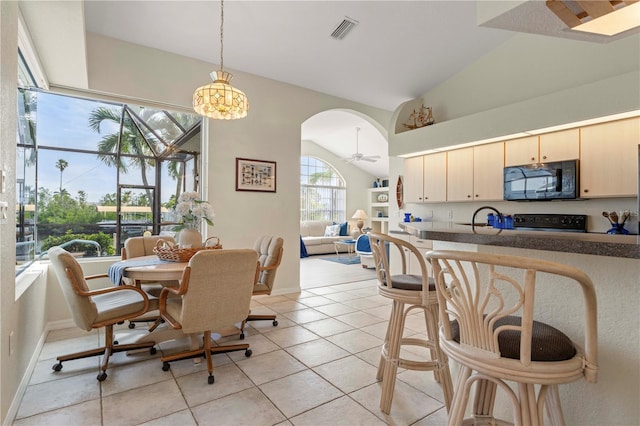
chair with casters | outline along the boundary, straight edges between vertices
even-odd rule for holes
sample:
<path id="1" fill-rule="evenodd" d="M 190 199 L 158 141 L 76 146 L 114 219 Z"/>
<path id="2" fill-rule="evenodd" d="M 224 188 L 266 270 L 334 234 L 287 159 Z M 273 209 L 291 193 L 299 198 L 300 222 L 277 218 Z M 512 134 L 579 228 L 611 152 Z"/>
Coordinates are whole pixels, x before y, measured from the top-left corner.
<path id="1" fill-rule="evenodd" d="M 506 255 L 457 251 L 431 251 L 426 254 L 433 267 L 440 307 L 440 343 L 443 350 L 460 367 L 449 417 L 449 426 L 475 423 L 492 424 L 540 425 L 548 420 L 555 425 L 565 425 L 557 385 L 573 382 L 584 377 L 589 384 L 597 381 L 597 303 L 593 284 L 585 273 L 573 267 L 544 260 Z M 580 321 L 584 326 L 583 350 L 561 331 L 537 319 L 544 311 L 535 307 L 535 301 L 541 297 L 542 289 L 557 292 L 566 285 L 581 290 L 580 305 L 584 307 L 584 317 Z M 503 391 L 511 405 L 513 419 L 506 421 L 493 417 L 497 390 Z M 463 420 L 472 388 L 475 389 L 472 417 Z M 542 275 L 546 277 L 545 282 L 537 279 Z M 567 299 L 563 304 L 573 302 Z"/>
<path id="2" fill-rule="evenodd" d="M 227 249 L 225 250 L 203 250 L 196 253 L 190 260 L 183 274 L 179 287 L 165 287 L 161 292 L 159 304 L 160 316 L 174 329 L 179 329 L 188 334 L 203 334 L 203 347 L 162 357 L 162 369 L 167 372 L 170 368 L 170 362 L 185 359 L 198 358 L 205 356 L 209 373 L 208 384 L 214 384 L 212 354 L 243 350 L 248 358 L 252 353 L 248 344 L 235 344 L 219 346 L 212 346 L 211 331 L 219 331 L 231 328 L 245 319 L 250 308 L 252 292 L 258 265 L 258 255 L 253 249 Z"/>
<path id="3" fill-rule="evenodd" d="M 453 391 L 447 356 L 440 349 L 438 338 L 438 303 L 433 282 L 426 260 L 417 248 L 408 242 L 382 233 L 370 232 L 369 236 L 376 272 L 379 294 L 392 300 L 392 309 L 382 350 L 377 376 L 377 380 L 382 380 L 382 390 L 380 402 L 380 408 L 383 413 L 389 414 L 392 404 L 398 367 L 413 370 L 433 372 L 435 380 L 440 383 L 447 411 L 451 403 Z M 405 338 L 403 335 L 407 316 L 416 310 L 423 311 L 427 335 L 422 338 L 417 337 Z M 401 358 L 401 350 L 404 345 L 416 346 L 428 349 L 430 359 L 419 360 Z M 398 251 L 400 262 L 396 274 L 391 272 L 389 254 Z M 408 270 L 409 262 L 416 262 L 420 267 L 420 274 L 410 274 Z"/>
<path id="4" fill-rule="evenodd" d="M 97 377 L 98 381 L 104 381 L 107 376 L 106 372 L 111 354 L 129 350 L 149 348 L 151 354 L 156 353 L 155 342 L 114 345 L 113 338 L 113 325 L 141 315 L 151 310 L 158 309 L 158 299 L 153 296 L 134 286 L 124 285 L 93 290 L 89 289 L 87 280 L 99 278 L 106 278 L 107 274 L 94 275 L 85 277 L 80 266 L 74 257 L 67 251 L 59 247 L 52 247 L 48 252 L 53 267 L 75 324 L 80 328 L 87 331 L 101 328 L 105 328 L 105 346 L 81 352 L 57 357 L 58 363 L 54 364 L 52 369 L 59 372 L 62 368 L 62 362 L 105 354 L 101 369 Z"/>
<path id="5" fill-rule="evenodd" d="M 267 236 L 262 236 L 256 242 L 253 249 L 258 253 L 259 259 L 259 272 L 254 286 L 253 295 L 270 295 L 273 288 L 277 269 L 281 263 L 283 252 L 283 240 L 281 237 Z M 275 315 L 255 315 L 250 313 L 248 317 L 241 323 L 241 329 L 240 340 L 245 338 L 244 330 L 247 321 L 270 320 L 272 321 L 273 326 L 277 326 L 278 322 Z"/>
<path id="6" fill-rule="evenodd" d="M 158 240 L 163 240 L 171 243 L 175 243 L 174 237 L 168 236 L 155 236 L 147 236 L 131 237 L 125 240 L 124 245 L 121 251 L 121 259 L 123 260 L 152 255 L 155 254 L 153 250 L 156 246 Z M 140 287 L 149 294 L 159 297 L 161 291 L 164 286 L 177 286 L 179 282 L 175 281 L 156 282 L 138 280 L 130 284 Z M 159 315 L 149 316 L 147 315 L 140 318 L 129 320 L 129 329 L 135 328 L 136 322 L 154 322 L 149 328 L 149 332 L 153 331 L 161 322 Z"/>

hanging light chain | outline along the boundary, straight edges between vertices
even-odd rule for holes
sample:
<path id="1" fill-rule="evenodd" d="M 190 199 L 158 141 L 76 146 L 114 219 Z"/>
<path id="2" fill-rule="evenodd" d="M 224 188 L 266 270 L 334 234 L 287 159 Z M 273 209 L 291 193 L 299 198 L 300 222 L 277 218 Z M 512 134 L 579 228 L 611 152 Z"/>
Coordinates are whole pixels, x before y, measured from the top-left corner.
<path id="1" fill-rule="evenodd" d="M 220 51 L 220 66 L 221 72 L 224 68 L 223 53 L 223 49 L 224 17 L 224 0 L 221 0 L 221 14 L 220 35 L 220 42 L 221 46 Z"/>

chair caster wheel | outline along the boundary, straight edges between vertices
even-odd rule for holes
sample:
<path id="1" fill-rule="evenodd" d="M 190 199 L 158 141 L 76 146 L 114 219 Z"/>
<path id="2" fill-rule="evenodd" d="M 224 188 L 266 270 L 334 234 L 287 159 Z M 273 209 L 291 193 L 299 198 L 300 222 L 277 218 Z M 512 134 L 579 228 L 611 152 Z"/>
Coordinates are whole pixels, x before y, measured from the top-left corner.
<path id="1" fill-rule="evenodd" d="M 129 329 L 134 329 L 136 326 L 136 324 L 131 322 L 130 322 L 128 326 Z"/>
<path id="2" fill-rule="evenodd" d="M 107 377 L 107 376 L 106 372 L 103 371 L 97 376 L 97 380 L 101 382 L 105 380 Z"/>
<path id="3" fill-rule="evenodd" d="M 52 370 L 57 371 L 61 371 L 63 367 L 62 363 L 60 362 L 56 364 L 55 363 L 52 367 Z"/>
<path id="4" fill-rule="evenodd" d="M 163 371 L 169 371 L 170 369 L 170 364 L 168 362 L 164 362 L 162 368 Z"/>
<path id="5" fill-rule="evenodd" d="M 155 347 L 151 347 L 150 350 L 150 355 L 155 355 L 157 353 L 157 349 Z"/>
<path id="6" fill-rule="evenodd" d="M 247 349 L 245 352 L 245 357 L 250 357 L 252 355 L 252 351 L 251 349 Z"/>
<path id="7" fill-rule="evenodd" d="M 213 384 L 215 380 L 213 375 L 210 375 L 208 378 L 208 383 L 209 385 Z"/>
<path id="8" fill-rule="evenodd" d="M 239 337 L 240 340 L 244 340 L 245 338 L 245 334 L 243 333 L 241 333 Z"/>
<path id="9" fill-rule="evenodd" d="M 115 340 L 113 341 L 113 345 L 118 345 L 119 343 L 119 341 Z"/>
<path id="10" fill-rule="evenodd" d="M 274 328 L 276 326 L 278 326 L 278 321 L 276 320 L 274 320 L 272 324 L 273 324 Z"/>

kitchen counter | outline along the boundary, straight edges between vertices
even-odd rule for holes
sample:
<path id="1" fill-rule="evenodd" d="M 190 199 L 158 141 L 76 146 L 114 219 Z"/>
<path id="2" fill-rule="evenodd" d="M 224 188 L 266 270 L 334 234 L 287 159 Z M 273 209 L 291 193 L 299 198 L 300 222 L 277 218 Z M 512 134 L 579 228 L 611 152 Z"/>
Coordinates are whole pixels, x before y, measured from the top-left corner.
<path id="1" fill-rule="evenodd" d="M 484 226 L 476 226 L 474 231 L 469 225 L 441 222 L 401 222 L 397 225 L 405 231 L 421 239 L 506 247 L 584 254 L 622 258 L 640 259 L 640 235 L 615 235 L 595 233 L 519 230 L 502 230 Z"/>

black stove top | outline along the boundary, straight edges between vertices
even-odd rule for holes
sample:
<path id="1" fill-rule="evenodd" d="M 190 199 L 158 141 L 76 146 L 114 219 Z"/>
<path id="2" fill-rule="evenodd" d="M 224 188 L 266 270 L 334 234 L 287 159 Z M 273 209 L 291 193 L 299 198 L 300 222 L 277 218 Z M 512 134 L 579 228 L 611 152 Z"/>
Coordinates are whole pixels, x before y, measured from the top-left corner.
<path id="1" fill-rule="evenodd" d="M 576 232 L 587 232 L 587 215 L 561 214 L 514 214 L 514 229 L 525 230 L 553 231 Z"/>

